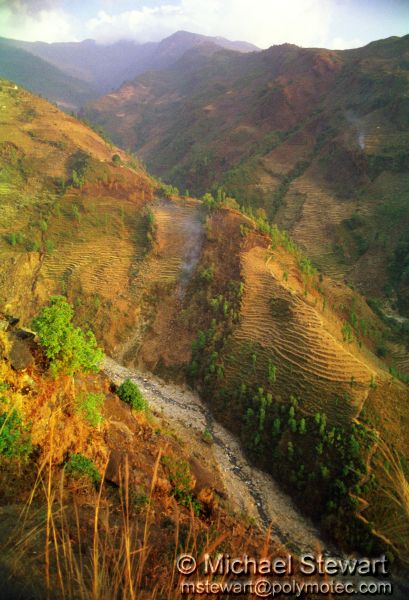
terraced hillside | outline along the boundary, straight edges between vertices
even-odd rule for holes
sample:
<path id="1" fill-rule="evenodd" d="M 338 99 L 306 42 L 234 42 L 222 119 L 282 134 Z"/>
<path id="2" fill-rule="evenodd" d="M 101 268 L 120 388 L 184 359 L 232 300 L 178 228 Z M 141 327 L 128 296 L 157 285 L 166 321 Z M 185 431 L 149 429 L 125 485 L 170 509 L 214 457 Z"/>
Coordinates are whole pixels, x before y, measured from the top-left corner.
<path id="1" fill-rule="evenodd" d="M 179 62 L 162 72 L 142 75 L 87 107 L 86 116 L 111 132 L 117 142 L 136 149 L 147 163 L 150 170 L 176 185 L 199 194 L 221 186 L 243 206 L 264 212 L 293 236 L 318 267 L 340 280 L 345 278 L 367 296 L 385 300 L 408 316 L 406 267 L 393 273 L 390 267 L 409 227 L 408 196 L 408 93 L 409 36 L 376 41 L 363 48 L 349 51 L 298 48 L 287 44 L 249 55 L 235 55 L 221 51 L 211 55 L 198 51 L 182 57 Z"/>
<path id="2" fill-rule="evenodd" d="M 65 293 L 78 303 L 80 319 L 93 325 L 110 348 L 119 332 L 125 329 L 134 309 L 132 278 L 149 247 L 144 206 L 152 198 L 154 185 L 132 157 L 106 143 L 94 131 L 40 99 L 4 80 L 0 87 L 0 158 L 1 162 L 0 183 L 1 196 L 0 231 L 0 301 L 5 311 L 28 321 L 52 293 Z"/>
<path id="3" fill-rule="evenodd" d="M 337 339 L 330 333 L 325 317 L 312 302 L 288 288 L 276 279 L 272 267 L 265 265 L 269 254 L 257 247 L 243 255 L 242 263 L 245 292 L 243 297 L 240 326 L 231 341 L 231 355 L 239 357 L 246 346 L 257 346 L 257 363 L 254 376 L 262 381 L 269 359 L 277 369 L 274 390 L 286 397 L 292 394 L 300 398 L 300 406 L 304 412 L 312 414 L 324 410 L 333 422 L 356 417 L 360 412 L 369 391 L 371 379 L 376 375 L 374 369 L 355 356 Z M 237 372 L 243 370 L 242 360 L 227 364 L 226 377 L 237 376 Z M 328 315 L 329 319 L 334 319 L 334 315 Z"/>
<path id="4" fill-rule="evenodd" d="M 193 348 L 192 360 L 188 372 L 220 420 L 238 434 L 253 459 L 275 475 L 305 510 L 342 543 L 351 538 L 366 552 L 388 548 L 399 553 L 405 534 L 401 528 L 398 533 L 388 526 L 381 515 L 390 509 L 400 521 L 405 503 L 398 489 L 385 493 L 378 482 L 384 481 L 382 448 L 390 446 L 404 464 L 409 452 L 408 438 L 409 414 L 406 409 L 409 394 L 407 386 L 396 379 L 374 353 L 385 332 L 385 325 L 374 315 L 361 297 L 343 284 L 318 275 L 285 235 L 279 235 L 273 228 L 272 241 L 256 232 L 250 220 L 232 211 L 214 213 L 207 221 L 207 235 L 201 265 L 202 273 L 209 273 L 209 264 L 213 267 L 212 277 L 197 283 L 202 288 L 194 293 L 191 302 L 198 304 L 204 317 Z M 396 499 L 395 509 L 387 499 L 389 493 Z M 217 256 L 225 256 L 224 264 L 216 261 Z"/>
<path id="5" fill-rule="evenodd" d="M 385 444 L 401 468 L 398 482 L 407 482 L 406 463 L 409 458 L 408 389 L 380 358 L 392 350 L 405 362 L 403 348 L 390 347 L 389 330 L 356 291 L 319 273 L 291 239 L 261 217 L 251 218 L 236 209 L 229 198 L 196 200 L 172 195 L 168 186 L 155 183 L 142 169 L 135 158 L 104 142 L 93 130 L 9 82 L 2 82 L 0 94 L 0 136 L 1 184 L 0 241 L 0 309 L 27 324 L 54 293 L 66 295 L 76 309 L 77 322 L 91 326 L 106 352 L 124 363 L 196 386 L 215 416 L 240 437 L 251 458 L 279 479 L 296 501 L 311 500 L 306 510 L 342 544 L 373 554 L 387 548 L 397 555 L 405 555 L 407 534 L 394 530 L 392 521 L 407 522 L 401 487 L 389 483 L 377 448 Z M 386 524 L 381 520 L 386 511 L 393 516 Z M 155 191 L 168 199 L 154 199 Z"/>

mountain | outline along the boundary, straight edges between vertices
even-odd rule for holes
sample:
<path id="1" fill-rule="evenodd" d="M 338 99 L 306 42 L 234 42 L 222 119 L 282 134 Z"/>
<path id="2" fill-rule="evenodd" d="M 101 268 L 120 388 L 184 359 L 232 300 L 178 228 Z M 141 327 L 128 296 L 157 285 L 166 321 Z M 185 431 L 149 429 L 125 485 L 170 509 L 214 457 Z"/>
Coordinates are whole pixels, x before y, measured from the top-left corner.
<path id="1" fill-rule="evenodd" d="M 12 80 L 36 93 L 43 95 L 67 109 L 76 110 L 82 105 L 98 96 L 97 90 L 92 84 L 66 74 L 51 64 L 42 59 L 37 57 L 26 51 L 12 45 L 6 40 L 0 38 L 0 77 Z"/>
<path id="2" fill-rule="evenodd" d="M 65 73 L 71 76 L 86 82 L 98 89 L 100 93 L 105 93 L 120 85 L 125 81 L 149 70 L 156 70 L 165 68 L 172 64 L 186 52 L 201 45 L 213 44 L 220 48 L 226 48 L 239 52 L 249 52 L 258 51 L 257 47 L 245 42 L 236 42 L 217 37 L 210 37 L 183 31 L 179 31 L 159 42 L 150 42 L 142 44 L 131 41 L 121 41 L 108 45 L 100 44 L 92 40 L 86 40 L 82 42 L 57 43 L 25 42 L 14 40 L 7 40 L 8 44 L 22 49 L 50 63 Z"/>
<path id="3" fill-rule="evenodd" d="M 110 132 L 116 142 L 137 151 L 153 173 L 198 195 L 221 186 L 243 206 L 262 211 L 293 236 L 320 269 L 336 278 L 346 280 L 370 297 L 381 300 L 386 314 L 392 316 L 397 311 L 409 318 L 408 291 L 408 170 L 409 130 L 407 93 L 409 84 L 409 36 L 378 41 L 356 50 L 340 51 L 301 48 L 286 44 L 260 52 L 241 55 L 224 50 L 209 53 L 202 46 L 182 56 L 175 64 L 160 72 L 144 74 L 88 106 L 84 114 Z"/>
<path id="4" fill-rule="evenodd" d="M 91 458 L 102 473 L 108 449 L 116 449 L 116 487 L 120 465 L 131 459 L 136 494 L 161 498 L 158 510 L 167 524 L 158 519 L 154 547 L 163 556 L 159 529 L 189 531 L 189 511 L 199 515 L 203 522 L 212 523 L 212 495 L 198 498 L 177 446 L 175 459 L 153 462 L 152 453 L 157 442 L 167 457 L 180 435 L 187 455 L 201 462 L 201 451 L 215 430 L 213 462 L 220 453 L 231 458 L 220 466 L 232 497 L 240 498 L 244 488 L 249 492 L 257 523 L 267 525 L 274 517 L 269 502 L 274 485 L 256 487 L 243 473 L 243 459 L 235 463 L 241 444 L 253 464 L 274 476 L 300 509 L 341 547 L 377 556 L 384 551 L 407 561 L 408 520 L 407 477 L 409 412 L 407 380 L 390 369 L 390 351 L 397 343 L 389 326 L 374 313 L 358 292 L 319 273 L 293 240 L 261 215 L 248 217 L 228 197 L 180 198 L 172 188 L 153 179 L 132 156 L 107 143 L 91 128 L 10 82 L 0 82 L 0 312 L 0 354 L 5 357 L 4 378 L 9 406 L 22 406 L 22 416 L 12 422 L 25 437 L 32 435 L 31 473 L 47 464 L 61 476 L 71 455 L 84 454 L 88 461 L 74 459 L 89 470 Z M 93 373 L 53 378 L 46 370 L 52 356 L 25 344 L 33 340 L 32 320 L 55 295 L 66 298 L 75 309 L 75 326 L 92 329 L 107 355 L 103 368 L 110 381 L 93 379 Z M 142 384 L 159 406 L 167 403 L 177 432 L 162 439 L 160 427 L 145 425 L 144 415 L 125 415 L 112 397 L 117 385 L 128 377 Z M 91 433 L 78 424 L 78 403 L 103 391 L 103 400 L 90 398 L 87 411 L 105 402 L 107 428 Z M 101 488 L 105 506 L 112 506 L 115 515 L 129 496 L 108 485 Z M 8 501 L 16 496 L 15 480 L 4 470 Z M 167 388 L 155 382 L 153 373 L 174 383 Z M 70 357 L 74 352 L 67 339 L 58 342 Z M 127 531 L 127 508 L 116 524 Z M 200 396 L 191 395 L 177 383 L 190 384 Z M 83 493 L 79 484 L 71 489 L 79 503 Z M 231 52 L 213 55 L 229 64 Z M 288 498 L 284 497 L 286 520 L 291 523 Z M 182 427 L 177 415 L 191 409 Z M 150 478 L 137 465 L 147 460 Z M 57 480 L 54 497 L 61 498 L 61 482 Z M 279 543 L 293 541 L 285 530 Z M 20 333 L 8 330 L 19 319 Z M 212 415 L 229 431 L 222 434 Z M 87 521 L 95 535 L 94 517 Z M 408 354 L 401 348 L 402 360 L 408 362 Z M 90 537 L 84 548 L 96 546 Z M 74 341 L 82 338 L 75 328 Z M 218 484 L 209 484 L 213 495 Z"/>

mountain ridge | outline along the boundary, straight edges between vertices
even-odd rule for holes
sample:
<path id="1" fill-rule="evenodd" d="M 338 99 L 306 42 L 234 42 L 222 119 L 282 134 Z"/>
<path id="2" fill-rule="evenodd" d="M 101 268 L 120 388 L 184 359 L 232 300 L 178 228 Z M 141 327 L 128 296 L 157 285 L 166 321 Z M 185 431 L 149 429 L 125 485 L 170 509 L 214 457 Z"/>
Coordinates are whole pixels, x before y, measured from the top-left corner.
<path id="1" fill-rule="evenodd" d="M 307 49 L 285 44 L 256 53 L 230 56 L 226 50 L 208 55 L 190 52 L 166 70 L 143 75 L 88 106 L 85 111 L 88 118 L 108 130 L 117 142 L 137 151 L 153 173 L 180 187 L 184 186 L 198 195 L 221 186 L 242 205 L 265 213 L 290 232 L 323 271 L 347 280 L 369 296 L 383 300 L 388 289 L 394 306 L 404 310 L 407 281 L 402 274 L 393 275 L 389 266 L 394 261 L 398 243 L 405 243 L 404 234 L 409 222 L 409 215 L 404 198 L 408 191 L 406 157 L 409 146 L 407 112 L 409 36 L 374 42 L 360 49 L 344 50 Z M 391 242 L 385 249 L 375 237 L 376 227 L 380 224 L 382 238 Z M 394 190 L 392 202 L 388 201 L 386 180 Z"/>
<path id="2" fill-rule="evenodd" d="M 17 40 L 4 40 L 10 46 L 20 48 L 50 63 L 65 73 L 78 79 L 83 80 L 97 88 L 100 94 L 106 92 L 143 72 L 150 70 L 156 70 L 170 65 L 185 52 L 201 44 L 212 43 L 221 48 L 225 47 L 234 51 L 244 52 L 259 51 L 257 47 L 245 42 L 235 42 L 219 37 L 206 36 L 185 31 L 178 31 L 158 42 L 139 43 L 131 40 L 121 40 L 117 42 L 108 44 L 99 43 L 90 39 L 77 42 L 46 43 L 42 42 L 25 42 Z"/>

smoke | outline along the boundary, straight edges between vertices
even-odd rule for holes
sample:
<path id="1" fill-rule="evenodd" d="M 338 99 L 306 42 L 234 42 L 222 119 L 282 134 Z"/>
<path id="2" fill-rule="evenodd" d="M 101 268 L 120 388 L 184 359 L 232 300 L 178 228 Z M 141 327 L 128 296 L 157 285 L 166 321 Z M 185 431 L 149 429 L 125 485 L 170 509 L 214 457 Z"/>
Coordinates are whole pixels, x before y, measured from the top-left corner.
<path id="1" fill-rule="evenodd" d="M 183 229 L 187 239 L 184 251 L 183 260 L 181 268 L 180 297 L 182 299 L 185 293 L 187 286 L 198 263 L 201 255 L 203 243 L 203 228 L 201 223 L 197 221 L 186 219 L 183 225 Z"/>
<path id="2" fill-rule="evenodd" d="M 347 112 L 345 116 L 347 121 L 353 126 L 356 132 L 356 138 L 357 144 L 362 151 L 364 151 L 366 146 L 365 143 L 365 136 L 366 138 L 365 132 L 363 128 L 361 119 L 355 115 L 351 112 Z"/>

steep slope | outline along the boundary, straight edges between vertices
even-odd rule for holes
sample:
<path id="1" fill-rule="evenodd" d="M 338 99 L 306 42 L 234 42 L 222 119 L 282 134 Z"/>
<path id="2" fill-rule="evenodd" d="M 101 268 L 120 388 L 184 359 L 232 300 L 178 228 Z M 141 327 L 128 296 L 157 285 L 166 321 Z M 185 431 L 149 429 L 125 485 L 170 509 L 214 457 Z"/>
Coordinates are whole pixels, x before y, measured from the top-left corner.
<path id="1" fill-rule="evenodd" d="M 119 598 L 124 595 L 145 598 L 163 597 L 181 598 L 179 577 L 170 580 L 175 552 L 197 543 L 211 552 L 218 549 L 238 554 L 244 547 L 256 557 L 266 545 L 265 533 L 244 514 L 254 512 L 252 499 L 245 501 L 235 498 L 232 492 L 246 484 L 240 481 L 230 490 L 221 474 L 217 448 L 201 439 L 201 432 L 182 427 L 170 416 L 164 416 L 157 408 L 163 395 L 159 389 L 147 390 L 152 411 L 142 413 L 133 410 L 115 394 L 112 383 L 102 374 L 77 373 L 71 386 L 67 385 L 66 377 L 50 378 L 41 349 L 28 333 L 0 314 L 0 483 L 1 547 L 0 570 L 5 582 L 0 591 L 0 598 L 69 598 L 73 600 L 80 597 Z M 31 358 L 31 364 L 17 367 L 12 349 L 17 340 Z M 90 396 L 101 400 L 100 408 L 85 412 L 78 408 Z M 279 542 L 270 540 L 269 550 L 275 557 L 285 552 Z M 306 529 L 304 543 L 315 545 L 314 531 Z M 74 457 L 82 457 L 75 470 L 70 467 Z M 127 555 L 126 544 L 131 544 L 132 553 Z M 87 465 L 88 470 L 80 471 L 79 465 Z M 175 485 L 181 486 L 179 496 L 175 491 Z M 144 548 L 149 535 L 149 552 Z M 128 560 L 125 570 L 123 560 Z"/>
<path id="2" fill-rule="evenodd" d="M 24 50 L 10 45 L 7 41 L 0 38 L 0 78 L 12 80 L 18 84 L 24 86 L 35 93 L 43 95 L 66 109 L 76 110 L 85 103 L 97 98 L 98 94 L 96 87 L 91 84 L 78 78 L 68 75 L 56 67 Z"/>
<path id="3" fill-rule="evenodd" d="M 66 293 L 80 302 L 82 319 L 98 323 L 97 328 L 106 331 L 105 336 L 113 345 L 116 336 L 127 327 L 127 318 L 131 320 L 134 309 L 132 279 L 135 270 L 149 246 L 144 206 L 152 197 L 155 185 L 133 158 L 107 144 L 94 131 L 47 103 L 10 83 L 2 81 L 0 96 L 0 158 L 1 162 L 0 189 L 1 214 L 0 219 L 0 301 L 5 310 L 25 319 L 29 319 L 52 293 Z"/>
<path id="4" fill-rule="evenodd" d="M 77 322 L 91 327 L 107 353 L 126 364 L 195 386 L 215 416 L 239 437 L 253 461 L 275 476 L 310 516 L 343 546 L 373 554 L 387 549 L 396 556 L 407 557 L 407 519 L 400 489 L 407 483 L 406 462 L 409 458 L 408 387 L 393 377 L 375 353 L 388 343 L 388 330 L 358 293 L 319 274 L 288 236 L 260 218 L 256 221 L 228 207 L 229 202 L 174 197 L 166 185 L 159 192 L 168 197 L 153 199 L 159 188 L 132 157 L 104 142 L 94 131 L 45 102 L 7 82 L 2 82 L 0 105 L 7 109 L 0 112 L 1 205 L 0 222 L 0 309 L 28 324 L 53 293 L 66 295 L 76 307 Z M 401 469 L 399 479 L 384 490 L 385 464 L 378 448 L 385 446 Z M 394 518 L 403 524 L 398 532 L 393 526 Z M 383 516 L 388 510 L 393 517 L 385 523 Z"/>
<path id="5" fill-rule="evenodd" d="M 319 267 L 339 278 L 345 277 L 367 295 L 381 297 L 388 293 L 393 306 L 406 310 L 407 277 L 398 266 L 392 272 L 389 261 L 398 261 L 395 251 L 400 240 L 405 244 L 409 215 L 406 201 L 408 190 L 408 134 L 407 107 L 409 40 L 407 36 L 378 41 L 358 50 L 338 51 L 299 48 L 289 45 L 277 46 L 256 54 L 236 55 L 223 51 L 210 55 L 200 48 L 163 72 L 145 74 L 89 106 L 86 113 L 91 120 L 102 125 L 115 136 L 115 140 L 137 150 L 152 171 L 184 189 L 201 194 L 211 188 L 222 186 L 244 206 L 262 209 L 301 244 Z"/>
<path id="6" fill-rule="evenodd" d="M 186 52 L 201 45 L 213 44 L 220 48 L 225 48 L 239 52 L 250 52 L 259 50 L 256 46 L 245 42 L 235 42 L 219 37 L 211 37 L 184 31 L 180 31 L 158 42 L 149 42 L 141 44 L 136 42 L 123 40 L 112 44 L 100 44 L 91 39 L 80 42 L 59 43 L 25 42 L 17 40 L 4 40 L 4 42 L 14 47 L 22 49 L 50 63 L 70 76 L 89 83 L 102 94 L 107 92 L 120 85 L 125 81 L 149 70 L 157 70 L 170 66 Z M 7 77 L 13 80 L 12 71 Z M 29 87 L 28 82 L 21 82 Z M 40 90 L 48 97 L 45 91 Z"/>

